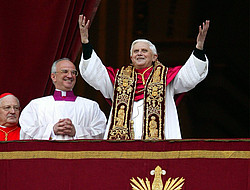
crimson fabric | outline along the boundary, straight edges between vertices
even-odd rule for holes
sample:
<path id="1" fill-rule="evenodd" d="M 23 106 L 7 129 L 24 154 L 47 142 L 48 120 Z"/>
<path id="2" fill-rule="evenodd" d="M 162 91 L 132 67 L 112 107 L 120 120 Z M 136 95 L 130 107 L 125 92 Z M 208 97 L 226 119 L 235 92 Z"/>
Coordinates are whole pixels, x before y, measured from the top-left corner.
<path id="1" fill-rule="evenodd" d="M 62 96 L 62 92 L 60 91 L 55 90 L 53 96 L 54 100 L 57 101 L 73 101 L 73 102 L 75 101 L 77 97 L 74 95 L 73 91 L 66 91 L 66 92 L 65 96 Z"/>
<path id="2" fill-rule="evenodd" d="M 113 83 L 114 86 L 116 76 L 118 71 L 119 71 L 119 69 L 115 69 L 111 67 L 106 67 L 108 73 L 112 83 Z"/>
<path id="3" fill-rule="evenodd" d="M 167 77 L 166 85 L 168 85 L 174 78 L 177 74 L 181 68 L 183 66 L 178 66 L 174 67 L 170 67 L 168 68 Z M 138 78 L 137 78 L 139 86 L 138 84 L 137 86 L 135 98 L 135 101 L 137 101 L 143 98 L 144 96 L 144 94 L 142 93 L 138 94 L 137 92 L 141 90 L 143 88 L 142 85 L 141 75 L 138 75 Z M 111 80 L 113 84 L 115 83 L 115 79 L 117 72 L 120 69 L 114 69 L 111 67 L 106 67 L 108 73 Z M 179 104 L 184 95 L 184 93 L 183 93 L 175 96 L 175 101 L 177 106 Z M 152 69 L 149 70 L 149 71 L 145 73 L 145 78 L 146 80 L 149 76 Z M 111 100 L 107 99 L 106 99 L 109 104 L 112 105 L 112 104 Z M 144 70 L 144 69 L 140 71 L 143 72 Z"/>
<path id="4" fill-rule="evenodd" d="M 150 175 L 150 171 L 154 169 L 158 165 L 166 171 L 166 175 L 162 176 L 162 180 L 164 185 L 168 178 L 182 177 L 185 179 L 183 189 L 186 190 L 218 190 L 225 189 L 229 190 L 242 189 L 248 189 L 250 154 L 249 139 L 242 139 L 220 140 L 211 139 L 207 140 L 186 140 L 153 142 L 133 141 L 122 142 L 114 141 L 32 141 L 6 142 L 2 142 L 0 148 L 0 177 L 1 189 L 31 189 L 73 189 L 71 190 L 84 189 L 93 190 L 100 189 L 121 190 L 132 189 L 130 185 L 130 179 L 139 177 L 145 180 L 146 176 L 151 183 L 154 177 Z M 126 158 L 126 154 L 131 152 L 140 155 L 141 152 L 145 153 L 150 152 L 149 156 L 155 153 L 165 153 L 170 154 L 175 153 L 177 157 L 173 158 L 167 156 L 161 159 L 146 157 Z M 120 153 L 121 158 L 112 158 L 112 154 L 116 152 Z M 188 154 L 189 158 L 181 157 L 184 153 Z M 109 154 L 102 156 L 104 151 L 109 151 Z M 241 152 L 242 158 L 235 155 Z M 20 156 L 15 158 L 12 156 L 16 154 Z M 93 153 L 96 157 L 89 158 Z M 210 151 L 214 151 L 214 155 L 210 153 Z M 62 155 L 68 153 L 67 157 Z M 73 154 L 78 154 L 79 158 Z"/>
<path id="5" fill-rule="evenodd" d="M 58 59 L 63 57 L 67 57 L 74 61 L 81 47 L 80 38 L 78 27 L 78 17 L 80 13 L 86 15 L 88 19 L 93 20 L 95 13 L 101 0 L 44 0 L 40 1 L 20 0 L 10 0 L 6 1 L 1 1 L 0 12 L 0 40 L 1 44 L 0 59 L 1 68 L 0 73 L 0 93 L 8 91 L 13 93 L 19 98 L 22 108 L 32 99 L 53 93 L 52 84 L 50 77 L 50 69 L 53 62 Z"/>
<path id="6" fill-rule="evenodd" d="M 137 74 L 136 90 L 135 93 L 134 101 L 136 101 L 140 100 L 144 98 L 144 90 L 143 90 L 144 88 L 142 75 Z M 143 74 L 144 72 L 144 78 L 145 82 L 147 81 L 150 75 L 152 70 L 153 70 L 153 67 L 149 68 L 149 67 L 147 68 L 139 69 L 135 69 L 136 73 L 138 73 Z"/>
<path id="7" fill-rule="evenodd" d="M 0 127 L 0 141 L 5 141 L 5 133 L 3 132 L 4 130 L 7 134 L 8 132 L 7 141 L 19 140 L 20 138 L 20 129 L 22 129 L 18 126 L 13 126 L 15 127 L 8 127 L 4 128 Z"/>
<path id="8" fill-rule="evenodd" d="M 168 85 L 174 78 L 177 74 L 181 68 L 183 66 L 177 66 L 172 68 L 170 68 L 172 67 L 168 68 L 167 76 L 167 80 L 166 85 Z"/>
<path id="9" fill-rule="evenodd" d="M 168 68 L 167 77 L 168 75 L 167 79 L 167 84 L 166 82 L 167 86 L 174 78 L 177 74 L 181 68 L 183 66 L 177 66 L 172 68 L 170 67 Z M 112 82 L 114 85 L 116 75 L 119 69 L 115 69 L 111 67 L 106 67 L 107 71 Z"/>

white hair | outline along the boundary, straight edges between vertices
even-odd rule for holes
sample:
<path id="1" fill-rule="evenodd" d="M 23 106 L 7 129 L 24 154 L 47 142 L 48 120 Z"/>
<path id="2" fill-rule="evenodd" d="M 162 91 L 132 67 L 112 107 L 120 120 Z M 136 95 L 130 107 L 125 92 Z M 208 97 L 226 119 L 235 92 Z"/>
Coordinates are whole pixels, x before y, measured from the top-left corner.
<path id="1" fill-rule="evenodd" d="M 11 94 L 5 96 L 1 98 L 0 99 L 0 106 L 2 101 L 5 97 L 9 96 L 12 96 L 16 98 L 18 105 L 19 107 L 20 105 L 19 99 L 15 96 Z"/>
<path id="2" fill-rule="evenodd" d="M 157 52 L 156 48 L 154 44 L 148 40 L 144 39 L 138 39 L 134 41 L 133 41 L 131 45 L 130 52 L 130 56 L 132 56 L 132 51 L 135 44 L 139 42 L 144 42 L 148 44 L 150 49 L 152 50 L 153 54 L 157 54 Z"/>

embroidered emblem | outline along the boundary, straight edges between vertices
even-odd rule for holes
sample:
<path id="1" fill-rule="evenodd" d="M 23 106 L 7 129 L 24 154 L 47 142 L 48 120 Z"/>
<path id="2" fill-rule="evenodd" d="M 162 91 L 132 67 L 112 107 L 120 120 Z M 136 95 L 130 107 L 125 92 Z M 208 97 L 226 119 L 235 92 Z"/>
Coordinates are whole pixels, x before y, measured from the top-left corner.
<path id="1" fill-rule="evenodd" d="M 128 140 L 133 139 L 133 127 L 133 122 L 130 121 L 131 116 L 131 112 L 133 105 L 134 94 L 135 88 L 136 78 L 135 74 L 134 69 L 131 65 L 127 67 L 122 67 L 122 69 L 118 72 L 118 76 L 116 78 L 115 87 L 114 98 L 111 123 L 109 131 L 108 139 L 113 140 Z"/>
<path id="2" fill-rule="evenodd" d="M 129 66 L 125 67 L 122 67 L 120 71 L 117 74 L 115 83 L 114 88 L 114 93 L 112 109 L 112 113 L 108 136 L 108 140 L 129 140 L 134 139 L 134 123 L 131 119 L 133 107 L 135 93 L 137 81 L 137 74 L 133 66 Z M 164 139 L 165 106 L 166 73 L 167 68 L 157 61 L 145 85 L 144 98 L 143 128 L 143 132 L 142 139 L 147 140 L 160 140 Z"/>
<path id="3" fill-rule="evenodd" d="M 156 119 L 154 115 L 153 117 L 152 115 L 151 120 L 149 123 L 149 138 L 158 138 L 158 134 L 157 123 L 155 120 Z"/>
<path id="4" fill-rule="evenodd" d="M 165 111 L 165 99 L 166 77 L 166 70 L 167 68 L 157 61 L 155 64 L 153 75 L 149 77 L 148 82 L 146 88 L 145 96 L 144 113 L 145 117 L 144 122 L 144 134 L 143 139 L 148 140 L 160 140 L 164 139 L 164 133 Z"/>
<path id="5" fill-rule="evenodd" d="M 134 178 L 130 179 L 130 181 L 133 182 L 129 184 L 132 186 L 132 190 L 181 190 L 183 185 L 184 185 L 184 180 L 185 180 L 182 176 L 179 180 L 179 177 L 175 178 L 167 178 L 169 179 L 165 182 L 165 186 L 163 183 L 161 175 L 166 175 L 166 171 L 161 169 L 160 165 L 159 167 L 158 165 L 155 169 L 150 172 L 151 175 L 154 175 L 154 179 L 152 185 L 151 184 L 147 177 L 145 181 L 142 179 L 138 177 L 137 176 L 137 180 Z"/>

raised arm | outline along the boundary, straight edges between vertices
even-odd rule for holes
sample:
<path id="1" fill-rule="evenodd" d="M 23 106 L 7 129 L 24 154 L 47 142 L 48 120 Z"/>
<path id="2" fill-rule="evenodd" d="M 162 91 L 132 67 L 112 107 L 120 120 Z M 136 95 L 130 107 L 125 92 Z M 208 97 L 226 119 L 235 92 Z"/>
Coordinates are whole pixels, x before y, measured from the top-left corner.
<path id="1" fill-rule="evenodd" d="M 200 25 L 199 28 L 199 32 L 197 37 L 197 41 L 196 48 L 202 50 L 203 50 L 204 44 L 208 29 L 209 29 L 209 25 L 210 21 L 209 20 L 205 20 L 207 21 L 203 22 L 203 26 Z"/>
<path id="2" fill-rule="evenodd" d="M 80 31 L 81 41 L 83 44 L 87 44 L 89 41 L 88 36 L 88 32 L 89 28 L 90 20 L 87 20 L 86 22 L 86 17 L 82 15 L 79 15 L 79 19 L 78 20 Z"/>
<path id="3" fill-rule="evenodd" d="M 113 86 L 106 68 L 103 64 L 101 60 L 97 55 L 89 42 L 88 35 L 88 33 L 90 25 L 90 21 L 86 19 L 86 17 L 82 15 L 79 15 L 79 20 L 78 20 L 82 45 L 82 50 L 83 52 L 81 60 L 79 65 L 79 69 L 82 77 L 89 85 L 93 87 L 97 90 L 100 90 L 104 97 L 108 99 L 112 99 L 113 95 Z"/>

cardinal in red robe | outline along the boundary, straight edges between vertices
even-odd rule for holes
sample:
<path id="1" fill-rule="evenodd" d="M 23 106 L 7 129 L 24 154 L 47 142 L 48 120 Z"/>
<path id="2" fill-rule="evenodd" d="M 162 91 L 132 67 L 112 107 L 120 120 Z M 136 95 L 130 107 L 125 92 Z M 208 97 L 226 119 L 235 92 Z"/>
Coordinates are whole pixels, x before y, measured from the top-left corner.
<path id="1" fill-rule="evenodd" d="M 4 93 L 0 95 L 0 141 L 6 141 L 19 140 L 20 132 L 20 128 L 18 125 L 19 118 L 20 112 L 20 104 L 18 99 L 13 94 L 9 93 Z"/>

